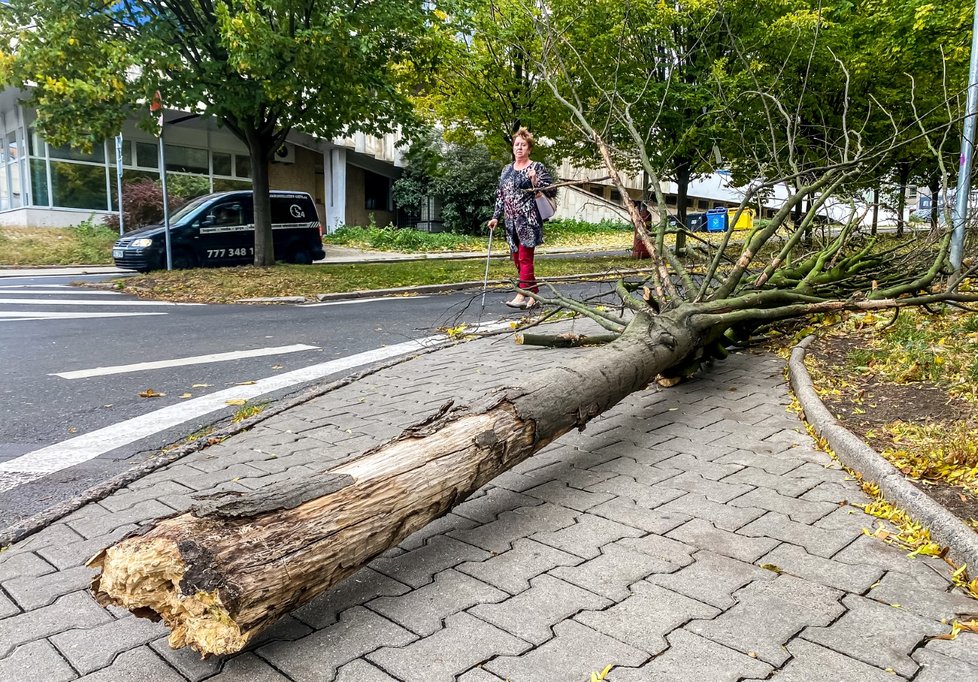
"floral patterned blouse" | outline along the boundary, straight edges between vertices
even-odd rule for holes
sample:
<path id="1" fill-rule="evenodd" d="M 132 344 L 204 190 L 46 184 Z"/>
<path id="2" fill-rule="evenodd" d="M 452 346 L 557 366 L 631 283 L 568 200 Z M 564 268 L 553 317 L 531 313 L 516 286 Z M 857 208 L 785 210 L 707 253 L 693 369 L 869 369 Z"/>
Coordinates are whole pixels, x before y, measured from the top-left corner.
<path id="1" fill-rule="evenodd" d="M 505 233 L 511 252 L 516 253 L 520 244 L 530 249 L 544 242 L 542 222 L 536 208 L 535 193 L 530 191 L 533 186 L 527 174 L 530 167 L 535 168 L 537 186 L 548 186 L 553 184 L 553 178 L 541 162 L 531 162 L 527 167 L 517 170 L 511 163 L 504 168 L 501 174 L 498 186 L 493 218 L 498 220 L 501 215 L 505 216 Z M 543 192 L 550 197 L 555 197 L 558 189 L 554 188 Z"/>

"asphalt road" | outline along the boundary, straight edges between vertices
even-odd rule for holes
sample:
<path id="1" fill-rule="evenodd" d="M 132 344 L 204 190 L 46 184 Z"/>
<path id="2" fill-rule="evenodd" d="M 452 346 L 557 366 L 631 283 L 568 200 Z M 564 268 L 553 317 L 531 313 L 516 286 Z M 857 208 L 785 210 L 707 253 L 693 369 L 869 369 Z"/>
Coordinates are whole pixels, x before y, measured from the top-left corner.
<path id="1" fill-rule="evenodd" d="M 480 293 L 469 292 L 423 297 L 383 297 L 309 305 L 177 305 L 139 300 L 123 294 L 70 286 L 71 281 L 98 281 L 99 277 L 0 277 L 0 507 L 0 528 L 50 507 L 152 456 L 162 447 L 228 418 L 241 407 L 227 403 L 245 397 L 252 403 L 273 401 L 362 369 L 391 355 L 418 349 L 417 341 L 437 335 L 440 328 L 519 319 L 521 313 L 501 305 L 512 293 L 491 290 L 483 311 Z M 596 291 L 591 287 L 574 287 L 577 294 Z"/>

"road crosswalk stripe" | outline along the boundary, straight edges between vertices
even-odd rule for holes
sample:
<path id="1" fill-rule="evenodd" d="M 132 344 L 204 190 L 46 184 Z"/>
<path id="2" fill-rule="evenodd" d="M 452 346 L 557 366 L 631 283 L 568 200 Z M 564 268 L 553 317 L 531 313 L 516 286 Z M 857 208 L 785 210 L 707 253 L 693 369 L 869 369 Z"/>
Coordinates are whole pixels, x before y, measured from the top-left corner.
<path id="1" fill-rule="evenodd" d="M 201 306 L 206 304 L 196 303 L 177 303 L 165 301 L 156 301 L 134 300 L 119 301 L 115 300 L 109 301 L 94 301 L 63 299 L 40 299 L 36 298 L 28 299 L 6 298 L 0 298 L 0 304 L 29 305 L 71 305 L 75 306 L 84 305 L 123 306 Z"/>
<path id="2" fill-rule="evenodd" d="M 153 361 L 124 365 L 53 373 L 49 375 L 69 379 L 85 378 L 165 368 L 198 364 L 204 364 L 249 358 L 292 353 L 309 350 L 317 350 L 321 347 L 303 344 L 295 344 L 289 346 L 271 347 L 202 355 L 168 360 Z"/>
<path id="3" fill-rule="evenodd" d="M 11 322 L 22 321 L 45 320 L 84 319 L 95 318 L 124 317 L 168 315 L 164 312 L 99 312 L 95 311 L 87 312 L 44 312 L 40 311 L 24 312 L 0 311 L 0 322 Z"/>

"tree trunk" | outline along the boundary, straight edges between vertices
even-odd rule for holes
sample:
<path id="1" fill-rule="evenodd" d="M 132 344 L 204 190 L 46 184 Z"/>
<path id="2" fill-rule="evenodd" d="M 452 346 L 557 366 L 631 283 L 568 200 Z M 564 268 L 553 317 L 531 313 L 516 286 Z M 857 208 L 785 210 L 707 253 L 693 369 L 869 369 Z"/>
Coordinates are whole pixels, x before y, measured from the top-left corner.
<path id="1" fill-rule="evenodd" d="M 102 570 L 92 588 L 101 604 L 117 604 L 145 617 L 160 616 L 171 629 L 170 644 L 174 647 L 189 645 L 204 654 L 234 653 L 283 615 L 309 601 L 397 542 L 447 511 L 497 475 L 513 467 L 568 430 L 578 428 L 631 393 L 645 387 L 657 374 L 681 362 L 702 340 L 694 329 L 664 316 L 651 319 L 640 313 L 617 342 L 593 351 L 566 366 L 532 376 L 523 387 L 503 389 L 480 406 L 438 415 L 404 433 L 399 439 L 304 483 L 245 496 L 232 492 L 214 494 L 190 512 L 161 521 L 99 553 L 88 565 Z"/>
<path id="2" fill-rule="evenodd" d="M 255 239 L 254 248 L 254 266 L 271 266 L 275 264 L 275 259 L 271 219 L 271 210 L 269 172 L 269 162 L 272 152 L 272 139 L 256 131 L 248 131 L 246 134 L 252 168 Z"/>
<path id="3" fill-rule="evenodd" d="M 873 207 L 872 214 L 871 235 L 877 235 L 878 229 L 879 201 L 880 191 L 878 186 L 873 188 Z"/>
<path id="4" fill-rule="evenodd" d="M 935 173 L 928 182 L 928 187 L 931 194 L 930 219 L 930 227 L 932 231 L 937 230 L 939 223 L 939 219 L 941 207 L 939 206 L 940 182 L 938 177 Z"/>
<path id="5" fill-rule="evenodd" d="M 683 158 L 677 160 L 676 165 L 677 203 L 677 213 L 676 217 L 679 228 L 676 238 L 676 254 L 684 254 L 686 245 L 686 235 L 683 229 L 687 227 L 687 212 L 688 190 L 690 182 L 691 170 L 691 163 L 689 159 Z"/>

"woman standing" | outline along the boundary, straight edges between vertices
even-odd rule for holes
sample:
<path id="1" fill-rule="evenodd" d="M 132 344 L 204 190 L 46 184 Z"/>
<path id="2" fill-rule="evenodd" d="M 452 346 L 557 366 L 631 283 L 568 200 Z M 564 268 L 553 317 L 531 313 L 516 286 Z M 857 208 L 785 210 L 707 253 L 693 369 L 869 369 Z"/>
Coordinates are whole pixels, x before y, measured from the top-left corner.
<path id="1" fill-rule="evenodd" d="M 537 210 L 533 188 L 553 185 L 553 179 L 542 163 L 532 161 L 529 156 L 534 146 L 533 135 L 525 128 L 521 127 L 513 136 L 513 162 L 504 168 L 500 177 L 493 217 L 488 223 L 489 230 L 494 230 L 501 215 L 505 216 L 506 237 L 519 278 L 519 287 L 535 293 L 539 291 L 535 281 L 533 258 L 535 248 L 544 241 L 542 221 Z M 537 303 L 536 299 L 518 293 L 512 300 L 505 302 L 508 307 L 527 309 L 534 307 Z M 557 189 L 551 188 L 543 191 L 548 197 L 555 198 Z"/>

